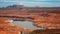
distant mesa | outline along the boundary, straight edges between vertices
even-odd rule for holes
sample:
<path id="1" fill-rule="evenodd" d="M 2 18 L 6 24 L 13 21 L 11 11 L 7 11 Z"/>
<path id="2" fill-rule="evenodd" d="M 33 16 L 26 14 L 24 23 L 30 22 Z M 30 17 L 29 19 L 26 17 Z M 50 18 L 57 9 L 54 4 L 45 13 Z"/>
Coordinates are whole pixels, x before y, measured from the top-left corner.
<path id="1" fill-rule="evenodd" d="M 9 10 L 7 9 L 12 10 L 16 10 L 27 9 L 60 9 L 60 7 L 37 7 L 39 6 L 35 7 L 27 7 L 23 5 L 11 5 L 9 6 L 0 8 L 0 10 L 4 9 Z"/>
<path id="2" fill-rule="evenodd" d="M 15 10 L 19 10 L 24 8 L 24 5 L 11 5 L 9 6 L 0 8 L 1 9 L 6 9 Z"/>

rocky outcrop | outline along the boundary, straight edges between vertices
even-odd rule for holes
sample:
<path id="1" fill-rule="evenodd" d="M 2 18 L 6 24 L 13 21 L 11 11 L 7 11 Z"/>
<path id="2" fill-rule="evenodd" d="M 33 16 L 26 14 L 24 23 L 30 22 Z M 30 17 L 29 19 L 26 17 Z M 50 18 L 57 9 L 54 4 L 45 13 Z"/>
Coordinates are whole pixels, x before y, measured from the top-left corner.
<path id="1" fill-rule="evenodd" d="M 51 29 L 41 30 L 37 29 L 39 30 L 35 30 L 29 33 L 30 34 L 60 34 L 60 29 Z"/>
<path id="2" fill-rule="evenodd" d="M 52 8 L 52 7 L 51 8 L 43 8 L 41 7 L 41 8 L 40 7 L 39 8 L 38 7 L 33 8 L 33 7 L 29 7 L 30 8 L 30 10 L 26 9 L 26 6 L 24 10 L 0 10 L 0 17 L 5 17 L 6 16 L 6 18 L 12 18 L 14 20 L 16 19 L 16 20 L 21 20 L 24 21 L 25 17 L 26 19 L 29 18 L 29 19 L 32 19 L 33 22 L 35 23 L 35 25 L 39 26 L 39 27 L 48 28 L 48 29 L 60 29 L 60 7 L 59 8 L 58 7 Z M 13 5 L 13 6 L 8 6 L 7 8 L 9 8 L 10 7 L 10 9 L 11 9 L 11 7 L 17 7 L 17 8 L 20 7 L 20 5 Z M 22 17 L 22 19 L 20 19 Z M 32 8 L 32 9 L 31 8 Z"/>
<path id="3" fill-rule="evenodd" d="M 54 29 L 60 29 L 60 14 L 52 13 L 48 13 L 51 15 L 47 17 L 46 16 L 42 16 L 38 17 L 35 19 L 34 18 L 35 22 L 34 20 L 36 26 L 42 27 L 43 28 Z"/>
<path id="4" fill-rule="evenodd" d="M 24 33 L 22 34 L 27 33 L 31 31 L 33 31 L 22 27 L 16 26 L 12 23 L 13 21 L 9 19 L 5 18 L 0 18 L 0 34 L 19 34 Z"/>
<path id="5" fill-rule="evenodd" d="M 35 12 L 31 13 L 26 13 L 29 11 L 23 11 L 19 12 L 19 10 L 15 11 L 17 10 L 9 10 L 11 11 L 7 10 L 0 10 L 0 11 L 4 11 L 0 13 L 0 15 L 1 17 L 8 16 L 7 19 L 9 17 L 13 17 L 14 16 L 13 20 L 14 19 L 15 21 L 15 19 L 19 20 L 20 19 L 21 21 L 20 17 L 21 18 L 22 16 L 23 19 L 22 20 L 27 19 L 28 17 L 28 19 L 32 19 L 32 20 L 35 24 L 37 26 L 50 29 L 60 29 L 60 14 L 59 13 L 55 13 L 43 12 L 42 11 L 38 13 L 33 13 Z M 51 10 L 51 12 L 52 12 L 52 11 Z"/>

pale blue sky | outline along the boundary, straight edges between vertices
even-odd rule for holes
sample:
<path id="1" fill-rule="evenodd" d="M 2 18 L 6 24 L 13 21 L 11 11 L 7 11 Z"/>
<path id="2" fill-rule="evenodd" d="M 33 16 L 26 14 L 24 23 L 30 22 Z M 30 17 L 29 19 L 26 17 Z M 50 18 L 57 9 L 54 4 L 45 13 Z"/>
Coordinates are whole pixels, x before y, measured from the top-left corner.
<path id="1" fill-rule="evenodd" d="M 60 0 L 0 0 L 1 1 L 29 1 L 27 2 L 34 1 L 60 1 Z"/>
<path id="2" fill-rule="evenodd" d="M 60 7 L 60 0 L 0 0 L 0 7 L 5 7 L 11 5 L 17 4 L 18 5 L 24 5 L 30 7 L 40 6 L 41 7 Z"/>

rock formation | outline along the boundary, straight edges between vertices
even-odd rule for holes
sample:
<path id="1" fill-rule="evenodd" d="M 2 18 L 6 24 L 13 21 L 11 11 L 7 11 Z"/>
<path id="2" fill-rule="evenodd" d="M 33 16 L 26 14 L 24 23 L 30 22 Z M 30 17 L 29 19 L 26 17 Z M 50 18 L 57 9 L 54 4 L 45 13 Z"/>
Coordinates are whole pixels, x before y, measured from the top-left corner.
<path id="1" fill-rule="evenodd" d="M 24 19 L 26 18 L 27 19 L 28 18 L 28 19 L 32 19 L 33 22 L 34 22 L 36 25 L 40 27 L 48 28 L 48 29 L 60 29 L 60 14 L 57 12 L 57 13 L 50 13 L 50 11 L 52 12 L 52 11 L 54 12 L 53 10 L 49 10 L 49 12 L 42 12 L 42 11 L 41 12 L 40 11 L 38 12 L 36 11 L 34 12 L 34 11 L 33 12 L 31 11 L 31 14 L 30 11 L 21 11 L 19 12 L 19 10 L 11 10 L 9 11 L 9 10 L 0 10 L 1 11 L 4 11 L 0 13 L 0 17 L 5 17 L 6 16 L 7 18 L 12 17 L 12 19 L 15 18 L 15 19 L 19 20 L 21 17 Z M 37 12 L 36 14 L 35 12 Z M 56 11 L 57 11 L 57 10 Z M 13 17 L 14 16 L 14 17 Z"/>
<path id="2" fill-rule="evenodd" d="M 50 16 L 46 17 L 47 16 L 39 16 L 41 17 L 38 16 L 35 20 L 34 18 L 35 22 L 34 20 L 35 24 L 36 25 L 40 27 L 51 29 L 60 29 L 60 14 L 52 13 L 51 12 Z"/>
<path id="3" fill-rule="evenodd" d="M 0 18 L 0 34 L 19 34 L 24 33 L 22 34 L 27 33 L 31 30 L 29 30 L 27 29 L 22 27 L 16 26 L 14 26 L 13 22 L 12 24 L 12 20 L 5 18 Z"/>
<path id="4" fill-rule="evenodd" d="M 7 10 L 8 7 L 6 8 L 6 10 L 3 9 L 3 10 L 0 10 L 0 17 L 6 17 L 6 18 L 0 18 L 0 34 L 7 34 L 8 33 L 8 34 L 19 34 L 23 32 L 29 32 L 30 31 L 31 32 L 32 30 L 28 30 L 28 29 L 22 27 L 14 26 L 14 24 L 12 23 L 12 20 L 6 19 L 6 18 L 15 18 L 15 19 L 19 20 L 19 18 L 21 18 L 22 17 L 24 19 L 26 18 L 27 19 L 28 18 L 28 19 L 32 19 L 33 22 L 34 22 L 34 25 L 38 26 L 38 27 L 47 28 L 47 29 L 60 29 L 60 8 L 42 8 L 42 9 L 41 8 L 40 9 L 39 8 L 38 9 L 35 8 L 34 10 L 32 7 L 30 8 L 29 9 L 27 8 L 26 10 L 25 9 L 21 11 L 20 8 L 18 8 L 19 10 Z M 53 30 L 54 32 L 55 30 Z M 11 8 L 8 8 L 11 9 Z M 12 8 L 15 9 L 15 8 Z M 17 7 L 17 6 L 16 6 Z M 17 8 L 16 8 L 17 9 Z M 28 9 L 28 10 L 27 9 Z M 37 31 L 37 30 L 36 30 Z M 49 30 L 48 30 L 49 31 Z M 57 30 L 56 30 L 57 31 Z M 60 30 L 59 30 L 60 31 Z M 34 32 L 34 31 L 33 31 Z M 42 31 L 41 32 L 42 32 Z M 47 31 L 46 32 L 47 32 Z"/>
<path id="5" fill-rule="evenodd" d="M 60 34 L 60 29 L 51 29 L 41 30 L 37 29 L 39 30 L 35 30 L 29 33 L 30 34 Z"/>

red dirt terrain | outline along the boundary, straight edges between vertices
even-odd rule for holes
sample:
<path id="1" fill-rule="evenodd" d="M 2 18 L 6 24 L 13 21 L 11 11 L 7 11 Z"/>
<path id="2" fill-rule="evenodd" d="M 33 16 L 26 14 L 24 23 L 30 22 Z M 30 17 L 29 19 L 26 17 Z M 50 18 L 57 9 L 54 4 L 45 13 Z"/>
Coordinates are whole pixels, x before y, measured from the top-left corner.
<path id="1" fill-rule="evenodd" d="M 40 27 L 51 29 L 60 29 L 60 13 L 55 11 L 55 14 L 54 11 L 51 10 L 47 12 L 48 11 L 43 12 L 45 11 L 38 11 L 38 10 L 34 12 L 35 11 L 25 10 L 20 10 L 22 11 L 18 10 L 0 10 L 0 17 L 10 16 L 8 17 L 12 16 L 21 18 L 21 16 L 24 20 L 24 18 L 28 19 L 26 18 L 32 19 L 32 20 L 35 24 L 36 25 Z"/>
<path id="2" fill-rule="evenodd" d="M 15 26 L 12 22 L 12 20 L 5 18 L 0 18 L 0 34 L 20 34 L 32 31 L 30 30 L 29 30 L 25 28 L 17 26 Z"/>
<path id="3" fill-rule="evenodd" d="M 53 9 L 53 8 L 49 9 L 48 8 L 46 9 L 46 8 L 45 9 L 39 9 L 39 8 L 29 9 L 28 11 L 27 9 L 23 9 L 23 10 L 0 10 L 0 17 L 5 17 L 8 18 L 8 17 L 14 17 L 15 18 L 15 21 L 17 19 L 19 20 L 19 18 L 23 18 L 23 19 L 32 19 L 33 22 L 34 22 L 34 25 L 38 26 L 38 27 L 47 28 L 48 30 L 47 31 L 45 30 L 46 32 L 51 32 L 49 31 L 50 28 L 52 30 L 52 32 L 57 31 L 56 29 L 60 29 L 60 8 L 59 9 Z M 13 26 L 12 27 L 10 26 L 11 24 L 8 24 L 8 26 L 7 27 L 4 27 L 2 24 L 0 25 L 2 27 L 3 26 L 4 28 L 2 28 L 3 30 L 7 30 L 7 28 L 9 28 L 9 32 L 10 32 L 11 28 L 13 28 L 13 30 L 16 30 L 18 34 L 19 30 L 20 27 Z M 24 28 L 21 29 L 20 31 L 22 31 L 23 30 L 23 31 L 29 31 L 29 30 L 24 30 Z M 4 32 L 4 31 L 0 31 L 6 33 L 7 31 Z M 17 28 L 17 30 L 16 29 L 14 29 L 15 27 Z M 42 33 L 44 30 L 42 30 Z M 31 33 L 36 31 L 33 31 Z M 53 31 L 52 29 L 54 29 Z M 60 32 L 60 30 L 58 30 Z M 3 22 L 3 19 L 2 22 Z M 6 29 L 3 29 L 6 28 Z M 0 22 L 1 22 L 1 21 Z M 6 26 L 6 25 L 5 25 Z M 9 26 L 9 27 L 8 27 Z M 39 32 L 40 32 L 40 31 Z M 43 34 L 43 33 L 42 34 Z"/>

